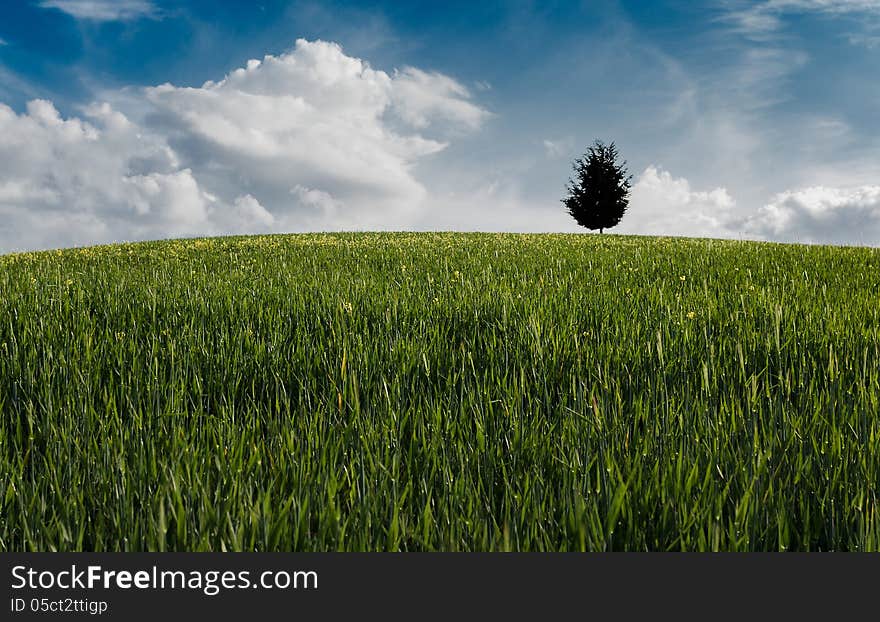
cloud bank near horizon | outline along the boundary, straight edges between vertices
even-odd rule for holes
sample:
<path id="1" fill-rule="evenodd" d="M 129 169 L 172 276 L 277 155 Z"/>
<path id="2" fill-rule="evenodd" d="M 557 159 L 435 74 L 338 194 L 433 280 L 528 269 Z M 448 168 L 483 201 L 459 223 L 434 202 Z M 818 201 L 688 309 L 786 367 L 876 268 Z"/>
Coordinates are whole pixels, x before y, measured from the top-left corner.
<path id="1" fill-rule="evenodd" d="M 64 119 L 50 100 L 31 100 L 21 114 L 0 103 L 0 209 L 0 251 L 18 250 L 183 236 L 327 230 L 441 229 L 531 231 L 577 231 L 562 208 L 532 205 L 501 177 L 472 190 L 443 188 L 420 175 L 418 165 L 467 134 L 478 132 L 494 115 L 474 100 L 468 89 L 451 76 L 407 66 L 389 73 L 347 54 L 334 42 L 298 40 L 289 53 L 252 60 L 219 80 L 191 88 L 169 84 L 117 91 Z M 616 233 L 759 239 L 821 243 L 877 243 L 880 238 L 880 187 L 837 188 L 824 186 L 784 190 L 758 210 L 741 205 L 726 188 L 693 189 L 689 180 L 652 163 L 635 180 L 629 212 Z M 546 158 L 561 159 L 571 147 L 570 138 L 543 141 Z"/>
<path id="2" fill-rule="evenodd" d="M 0 246 L 10 249 L 46 247 L 162 237 L 272 231 L 411 228 L 418 218 L 427 192 L 411 171 L 418 160 L 447 148 L 442 135 L 477 130 L 490 113 L 472 102 L 468 90 L 448 76 L 408 68 L 390 75 L 346 54 L 335 43 L 299 40 L 290 53 L 253 60 L 219 80 L 194 89 L 165 84 L 119 95 L 121 110 L 104 101 L 84 107 L 81 117 L 62 118 L 52 102 L 33 99 L 21 115 L 0 104 L 0 159 L 10 164 L 0 171 L 0 215 L 7 223 L 0 234 Z"/>

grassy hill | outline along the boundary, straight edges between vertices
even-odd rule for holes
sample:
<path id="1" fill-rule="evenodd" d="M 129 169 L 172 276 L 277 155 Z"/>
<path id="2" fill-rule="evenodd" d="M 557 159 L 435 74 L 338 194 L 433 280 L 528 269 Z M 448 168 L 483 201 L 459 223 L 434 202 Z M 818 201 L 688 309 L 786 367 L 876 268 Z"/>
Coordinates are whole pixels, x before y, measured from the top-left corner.
<path id="1" fill-rule="evenodd" d="M 880 549 L 880 250 L 589 235 L 343 234 L 204 239 L 0 256 L 0 550 L 677 550 Z"/>

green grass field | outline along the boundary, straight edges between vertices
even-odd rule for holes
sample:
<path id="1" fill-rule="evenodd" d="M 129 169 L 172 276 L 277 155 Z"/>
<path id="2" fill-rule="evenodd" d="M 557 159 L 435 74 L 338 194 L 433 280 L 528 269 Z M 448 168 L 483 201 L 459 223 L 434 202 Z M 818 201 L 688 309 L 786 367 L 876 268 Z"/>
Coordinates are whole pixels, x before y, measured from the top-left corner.
<path id="1" fill-rule="evenodd" d="M 589 235 L 341 234 L 231 238 L 138 244 L 0 256 L 0 550 L 880 550 L 880 250 Z"/>

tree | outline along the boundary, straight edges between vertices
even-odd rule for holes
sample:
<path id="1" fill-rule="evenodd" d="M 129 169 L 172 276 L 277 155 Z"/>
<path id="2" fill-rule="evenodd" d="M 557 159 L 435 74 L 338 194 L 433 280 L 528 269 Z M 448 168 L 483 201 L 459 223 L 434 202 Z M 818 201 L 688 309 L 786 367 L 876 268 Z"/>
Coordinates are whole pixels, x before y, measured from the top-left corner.
<path id="1" fill-rule="evenodd" d="M 625 161 L 618 163 L 618 151 L 613 142 L 608 145 L 597 139 L 584 155 L 572 164 L 576 176 L 567 183 L 568 196 L 562 200 L 570 215 L 582 226 L 591 230 L 599 229 L 600 233 L 619 224 L 628 207 L 632 176 L 628 174 Z"/>

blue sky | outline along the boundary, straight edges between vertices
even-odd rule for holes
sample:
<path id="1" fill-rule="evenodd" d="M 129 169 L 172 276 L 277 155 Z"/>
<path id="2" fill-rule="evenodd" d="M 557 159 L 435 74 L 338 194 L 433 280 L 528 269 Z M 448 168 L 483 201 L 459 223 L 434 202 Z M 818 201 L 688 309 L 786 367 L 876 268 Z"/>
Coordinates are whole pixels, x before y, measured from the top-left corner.
<path id="1" fill-rule="evenodd" d="M 595 138 L 616 141 L 634 176 L 633 203 L 618 232 L 880 245 L 880 131 L 875 121 L 880 103 L 880 0 L 769 0 L 522 2 L 354 2 L 99 0 L 9 0 L 0 7 L 0 109 L 0 251 L 185 235 L 339 229 L 420 229 L 577 231 L 559 203 L 572 161 Z"/>

